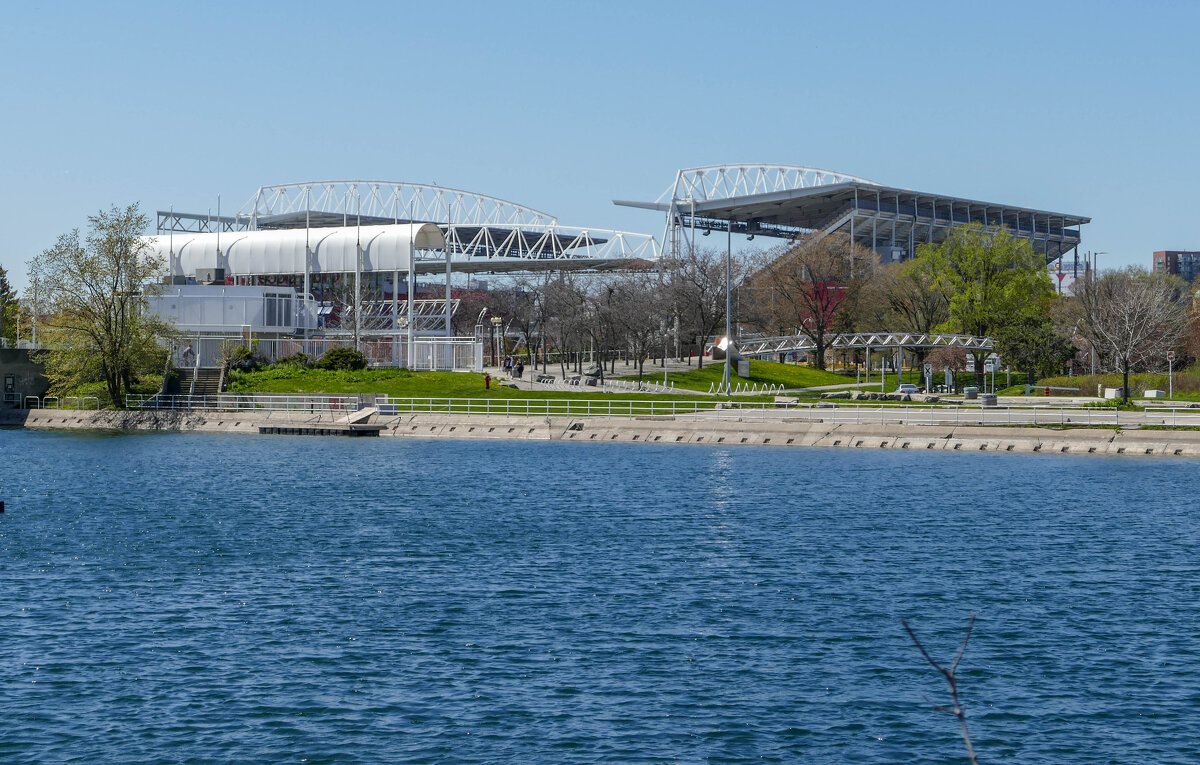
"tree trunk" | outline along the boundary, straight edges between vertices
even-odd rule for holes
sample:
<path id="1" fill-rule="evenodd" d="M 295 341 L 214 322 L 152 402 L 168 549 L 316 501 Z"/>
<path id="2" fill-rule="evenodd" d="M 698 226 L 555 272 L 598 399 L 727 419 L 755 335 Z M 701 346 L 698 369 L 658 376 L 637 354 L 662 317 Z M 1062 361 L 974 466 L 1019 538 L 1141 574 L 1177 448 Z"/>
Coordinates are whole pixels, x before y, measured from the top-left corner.
<path id="1" fill-rule="evenodd" d="M 1122 362 L 1123 380 L 1123 403 L 1127 405 L 1130 397 L 1129 380 L 1130 365 L 1128 361 Z"/>

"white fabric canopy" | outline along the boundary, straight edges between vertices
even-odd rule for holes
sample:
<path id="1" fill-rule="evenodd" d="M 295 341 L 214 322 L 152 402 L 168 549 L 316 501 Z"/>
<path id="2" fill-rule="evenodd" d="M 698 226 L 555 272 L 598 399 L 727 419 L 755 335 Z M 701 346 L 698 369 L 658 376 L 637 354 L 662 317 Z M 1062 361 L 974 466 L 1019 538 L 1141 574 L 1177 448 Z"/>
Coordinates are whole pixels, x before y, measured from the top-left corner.
<path id="1" fill-rule="evenodd" d="M 443 250 L 446 245 L 442 231 L 434 224 L 406 224 L 347 227 L 230 232 L 194 234 L 189 233 L 163 234 L 146 238 L 155 254 L 161 257 L 173 276 L 196 276 L 197 269 L 224 268 L 226 276 L 289 274 L 305 274 L 306 240 L 312 253 L 311 273 L 351 273 L 357 270 L 358 246 L 362 248 L 361 271 L 366 272 L 408 272 L 410 249 Z"/>

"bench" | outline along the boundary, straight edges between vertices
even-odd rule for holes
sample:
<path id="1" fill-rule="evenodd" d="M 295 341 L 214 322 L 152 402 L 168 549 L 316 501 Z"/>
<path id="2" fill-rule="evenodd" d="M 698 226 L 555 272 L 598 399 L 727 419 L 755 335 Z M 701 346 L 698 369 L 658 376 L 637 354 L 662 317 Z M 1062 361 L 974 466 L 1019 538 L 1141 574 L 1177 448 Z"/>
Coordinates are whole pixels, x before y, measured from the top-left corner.
<path id="1" fill-rule="evenodd" d="M 537 375 L 535 379 L 537 383 L 553 384 L 556 380 L 555 376 L 542 374 L 543 375 Z"/>

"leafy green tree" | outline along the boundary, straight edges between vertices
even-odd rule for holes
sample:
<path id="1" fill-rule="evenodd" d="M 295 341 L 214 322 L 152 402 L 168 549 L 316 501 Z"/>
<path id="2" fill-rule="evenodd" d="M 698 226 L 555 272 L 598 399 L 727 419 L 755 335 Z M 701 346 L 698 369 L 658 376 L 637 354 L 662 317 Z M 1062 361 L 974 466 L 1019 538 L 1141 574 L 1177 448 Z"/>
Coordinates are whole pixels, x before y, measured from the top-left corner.
<path id="1" fill-rule="evenodd" d="M 16 339 L 16 332 L 17 314 L 19 306 L 16 293 L 12 288 L 8 277 L 7 270 L 0 266 L 0 336 L 15 343 Z"/>
<path id="2" fill-rule="evenodd" d="M 956 227 L 942 243 L 918 247 L 915 269 L 925 269 L 935 277 L 935 284 L 948 298 L 948 319 L 944 325 L 947 329 L 977 336 L 993 336 L 1007 327 L 1021 325 L 1038 325 L 1046 321 L 1050 303 L 1056 295 L 1042 256 L 1034 252 L 1028 240 L 1015 237 L 1006 229 L 990 230 L 976 223 Z M 977 375 L 982 379 L 982 370 L 977 368 Z"/>
<path id="3" fill-rule="evenodd" d="M 146 311 L 146 297 L 157 289 L 166 267 L 161 258 L 152 255 L 148 243 L 140 237 L 150 222 L 135 203 L 123 209 L 115 207 L 89 218 L 89 231 L 82 239 L 77 229 L 59 237 L 55 245 L 29 261 L 29 274 L 39 320 L 39 341 L 49 349 L 44 358 L 52 390 L 62 394 L 83 383 L 103 381 L 114 406 L 120 406 L 135 374 L 162 371 L 166 352 L 160 340 L 171 335 L 171 328 Z"/>
<path id="4" fill-rule="evenodd" d="M 994 336 L 995 348 L 1000 357 L 1016 368 L 1026 370 L 1027 384 L 1034 385 L 1039 374 L 1048 376 L 1060 371 L 1063 365 L 1074 356 L 1076 350 L 1069 339 L 1057 332 L 1049 320 L 1030 315 L 1025 315 L 999 329 Z"/>

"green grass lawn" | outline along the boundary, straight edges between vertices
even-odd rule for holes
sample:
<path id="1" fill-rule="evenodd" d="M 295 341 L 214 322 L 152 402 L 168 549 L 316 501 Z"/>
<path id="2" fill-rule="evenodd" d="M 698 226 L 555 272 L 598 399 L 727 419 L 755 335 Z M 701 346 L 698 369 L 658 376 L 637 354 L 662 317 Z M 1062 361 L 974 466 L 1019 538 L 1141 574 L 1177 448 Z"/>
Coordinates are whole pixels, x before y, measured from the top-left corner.
<path id="1" fill-rule="evenodd" d="M 493 379 L 491 389 L 485 389 L 484 375 L 470 372 L 412 372 L 402 369 L 370 369 L 358 371 L 333 371 L 291 367 L 272 367 L 260 371 L 236 373 L 227 389 L 231 393 L 266 393 L 302 395 L 323 394 L 337 395 L 378 394 L 399 398 L 545 399 L 569 399 L 592 398 L 607 400 L 643 400 L 654 396 L 647 393 L 606 393 L 583 385 L 576 391 L 556 391 L 524 388 L 518 389 L 500 386 Z M 683 393 L 669 397 L 678 400 L 715 400 L 708 397 Z"/>
<path id="2" fill-rule="evenodd" d="M 750 378 L 736 377 L 736 366 L 734 370 L 734 386 L 739 383 L 751 385 L 779 385 L 785 388 L 799 388 L 852 383 L 855 379 L 840 374 L 796 365 L 757 360 L 750 360 Z M 680 389 L 698 390 L 707 392 L 712 386 L 720 384 L 723 374 L 723 361 L 710 361 L 702 368 L 680 373 L 671 372 L 668 376 L 668 381 Z M 642 380 L 662 384 L 663 376 L 662 371 L 652 372 L 648 366 Z M 620 379 L 627 380 L 637 380 L 637 375 L 623 374 Z"/>
<path id="3" fill-rule="evenodd" d="M 1031 392 L 1032 396 L 1043 397 L 1043 387 L 1078 388 L 1078 392 L 1066 390 L 1051 390 L 1051 396 L 1096 396 L 1099 384 L 1109 388 L 1121 387 L 1124 381 L 1121 374 L 1101 374 L 1100 375 L 1062 376 L 1039 379 Z M 1174 377 L 1174 400 L 1189 401 L 1200 401 L 1200 370 L 1193 368 L 1186 370 L 1176 370 Z M 1165 391 L 1169 389 L 1167 375 L 1158 373 L 1132 373 L 1130 377 L 1131 398 L 1141 398 L 1146 390 L 1157 389 Z M 1000 391 L 1005 395 L 1024 395 L 1024 385 L 1022 376 L 1022 384 Z"/>

